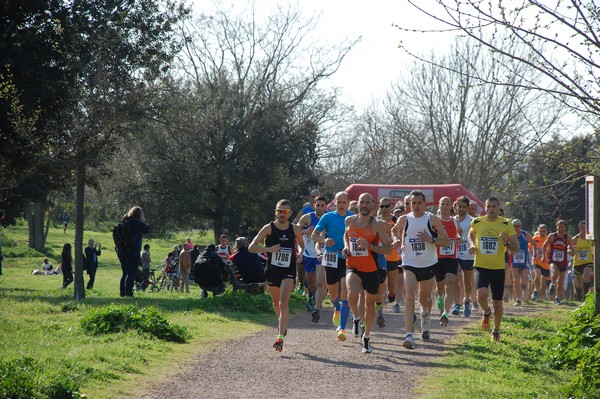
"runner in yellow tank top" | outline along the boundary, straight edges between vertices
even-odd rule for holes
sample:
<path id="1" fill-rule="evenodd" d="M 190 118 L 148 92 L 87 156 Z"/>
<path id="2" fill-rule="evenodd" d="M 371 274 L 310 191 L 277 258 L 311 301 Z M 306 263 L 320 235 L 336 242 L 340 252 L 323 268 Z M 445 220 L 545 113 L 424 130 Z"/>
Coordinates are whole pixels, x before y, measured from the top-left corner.
<path id="1" fill-rule="evenodd" d="M 594 249 L 592 240 L 585 239 L 586 229 L 586 221 L 581 221 L 578 226 L 579 232 L 571 241 L 570 252 L 573 256 L 573 260 L 575 279 L 575 284 L 578 301 L 583 301 L 590 287 L 592 272 L 593 274 L 593 268 L 594 258 L 593 260 Z"/>

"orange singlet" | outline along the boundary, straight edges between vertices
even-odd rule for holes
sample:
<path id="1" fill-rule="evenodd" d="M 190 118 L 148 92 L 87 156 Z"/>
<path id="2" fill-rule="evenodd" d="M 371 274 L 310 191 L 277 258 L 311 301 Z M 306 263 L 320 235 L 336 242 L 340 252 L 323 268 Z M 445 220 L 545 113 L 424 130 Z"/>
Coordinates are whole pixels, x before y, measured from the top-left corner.
<path id="1" fill-rule="evenodd" d="M 392 250 L 391 254 L 386 255 L 386 260 L 389 261 L 400 261 L 400 254 L 399 250 Z M 388 236 L 388 239 L 391 238 L 391 231 L 393 227 L 397 223 L 393 219 L 387 222 L 383 221 L 386 223 L 386 232 Z"/>
<path id="2" fill-rule="evenodd" d="M 542 238 L 539 234 L 535 234 L 532 238 L 536 243 L 536 251 L 534 261 L 535 264 L 546 270 L 549 270 L 548 258 L 547 257 L 546 262 L 542 262 L 542 252 L 543 244 L 548 236 Z"/>
<path id="3" fill-rule="evenodd" d="M 348 268 L 351 268 L 363 272 L 374 272 L 378 270 L 377 265 L 377 254 L 373 253 L 369 248 L 363 249 L 359 249 L 355 242 L 360 238 L 365 238 L 370 244 L 377 245 L 377 237 L 372 228 L 372 224 L 375 218 L 371 217 L 367 226 L 363 228 L 356 227 L 356 222 L 357 218 L 354 218 L 346 233 L 348 235 L 351 253 L 346 262 Z"/>

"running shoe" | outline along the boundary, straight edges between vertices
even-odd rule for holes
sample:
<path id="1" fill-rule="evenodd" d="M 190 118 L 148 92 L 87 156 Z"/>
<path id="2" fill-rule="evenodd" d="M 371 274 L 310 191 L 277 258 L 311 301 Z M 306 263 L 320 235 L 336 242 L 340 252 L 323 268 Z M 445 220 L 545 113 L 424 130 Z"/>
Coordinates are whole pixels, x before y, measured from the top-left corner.
<path id="1" fill-rule="evenodd" d="M 308 299 L 306 307 L 307 311 L 313 312 L 315 309 L 314 303 L 314 299 Z"/>
<path id="2" fill-rule="evenodd" d="M 441 314 L 444 310 L 444 296 L 437 296 L 437 306 Z"/>
<path id="3" fill-rule="evenodd" d="M 459 314 L 460 316 L 460 305 L 458 304 L 457 303 L 452 311 L 452 315 L 458 316 Z"/>
<path id="4" fill-rule="evenodd" d="M 400 305 L 397 303 L 395 303 L 392 308 L 393 313 L 400 313 Z"/>
<path id="5" fill-rule="evenodd" d="M 391 303 L 395 302 L 396 298 L 397 297 L 393 296 L 388 295 L 388 302 Z"/>
<path id="6" fill-rule="evenodd" d="M 491 309 L 487 309 L 489 310 L 487 312 L 483 314 L 483 317 L 481 322 L 481 326 L 484 331 L 489 331 L 490 325 Z"/>
<path id="7" fill-rule="evenodd" d="M 281 352 L 283 348 L 283 340 L 279 338 L 278 338 L 274 344 L 273 345 L 274 348 L 276 352 Z"/>
<path id="8" fill-rule="evenodd" d="M 429 331 L 431 327 L 431 323 L 430 316 L 427 312 L 422 311 L 421 314 L 421 328 L 423 332 L 427 331 L 428 332 Z"/>
<path id="9" fill-rule="evenodd" d="M 479 306 L 478 302 L 473 302 L 473 309 L 474 311 L 478 311 L 479 310 Z"/>
<path id="10" fill-rule="evenodd" d="M 440 325 L 443 326 L 447 326 L 449 321 L 448 314 L 445 312 L 443 312 L 441 317 L 440 318 Z"/>
<path id="11" fill-rule="evenodd" d="M 521 306 L 521 304 L 522 304 L 520 299 L 517 299 L 514 304 L 514 306 Z"/>
<path id="12" fill-rule="evenodd" d="M 551 297 L 555 295 L 555 289 L 554 284 L 550 283 L 548 290 L 548 296 Z"/>
<path id="13" fill-rule="evenodd" d="M 407 349 L 414 349 L 415 345 L 415 342 L 413 337 L 412 334 L 407 334 L 405 339 L 402 345 Z"/>
<path id="14" fill-rule="evenodd" d="M 428 330 L 426 331 L 422 331 L 421 337 L 423 341 L 429 341 L 430 339 L 430 334 Z"/>
<path id="15" fill-rule="evenodd" d="M 359 319 L 357 320 L 353 320 L 353 335 L 358 338 L 359 337 L 361 336 L 360 328 L 361 320 Z"/>
<path id="16" fill-rule="evenodd" d="M 561 305 L 561 302 L 558 297 L 555 297 L 554 300 L 554 304 L 557 305 Z"/>
<path id="17" fill-rule="evenodd" d="M 320 310 L 315 308 L 312 313 L 312 320 L 310 320 L 314 323 L 318 323 L 320 319 Z"/>
<path id="18" fill-rule="evenodd" d="M 372 347 L 370 342 L 370 338 L 367 338 L 363 337 L 362 340 L 363 345 L 362 352 L 363 353 L 372 353 Z"/>
<path id="19" fill-rule="evenodd" d="M 332 321 L 333 325 L 337 327 L 340 323 L 340 311 L 335 309 L 332 317 Z"/>
<path id="20" fill-rule="evenodd" d="M 494 329 L 491 335 L 491 340 L 494 342 L 500 342 L 501 340 L 500 335 L 500 331 Z"/>
<path id="21" fill-rule="evenodd" d="M 384 315 L 379 314 L 377 317 L 376 322 L 378 326 L 378 327 L 382 328 L 385 327 L 385 320 L 383 316 Z"/>
<path id="22" fill-rule="evenodd" d="M 538 299 L 538 291 L 536 290 L 535 289 L 531 296 L 531 298 L 533 301 L 537 301 Z"/>
<path id="23" fill-rule="evenodd" d="M 337 340 L 341 342 L 343 342 L 347 340 L 346 334 L 344 329 L 338 329 L 337 332 Z"/>
<path id="24" fill-rule="evenodd" d="M 464 304 L 464 311 L 463 313 L 466 318 L 470 317 L 471 313 L 471 305 L 470 301 L 465 301 Z"/>

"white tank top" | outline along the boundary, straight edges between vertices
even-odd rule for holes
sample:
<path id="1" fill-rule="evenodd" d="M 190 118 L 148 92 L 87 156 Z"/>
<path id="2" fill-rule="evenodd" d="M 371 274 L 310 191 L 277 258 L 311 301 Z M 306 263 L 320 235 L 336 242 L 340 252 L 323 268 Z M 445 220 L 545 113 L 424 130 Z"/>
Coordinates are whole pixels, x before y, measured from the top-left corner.
<path id="1" fill-rule="evenodd" d="M 436 264 L 438 260 L 436 246 L 430 242 L 424 242 L 418 238 L 418 233 L 425 231 L 431 236 L 434 234 L 430 225 L 430 218 L 432 214 L 427 212 L 419 218 L 415 218 L 412 212 L 407 215 L 406 224 L 404 231 L 404 241 L 402 261 L 402 265 L 418 268 L 423 268 L 432 266 Z"/>
<path id="2" fill-rule="evenodd" d="M 474 260 L 474 254 L 469 254 L 468 252 L 469 242 L 468 237 L 469 235 L 470 225 L 472 218 L 468 213 L 465 218 L 461 223 L 458 216 L 456 216 L 456 220 L 458 221 L 463 233 L 461 235 L 464 243 L 459 245 L 458 259 L 465 260 Z"/>
<path id="3" fill-rule="evenodd" d="M 230 246 L 228 245 L 224 248 L 222 248 L 220 244 L 218 245 L 217 246 L 217 254 L 226 262 L 228 261 L 229 257 L 230 256 L 231 256 Z"/>

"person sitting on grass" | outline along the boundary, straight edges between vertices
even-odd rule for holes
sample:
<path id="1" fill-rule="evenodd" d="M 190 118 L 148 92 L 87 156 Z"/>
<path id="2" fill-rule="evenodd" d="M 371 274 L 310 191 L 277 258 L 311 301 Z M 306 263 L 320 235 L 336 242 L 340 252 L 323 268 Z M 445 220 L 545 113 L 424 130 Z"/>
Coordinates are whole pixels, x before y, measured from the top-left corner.
<path id="1" fill-rule="evenodd" d="M 45 258 L 42 264 L 42 268 L 44 273 L 47 275 L 52 275 L 57 273 L 53 270 L 53 266 L 51 262 L 50 262 L 48 258 Z"/>

